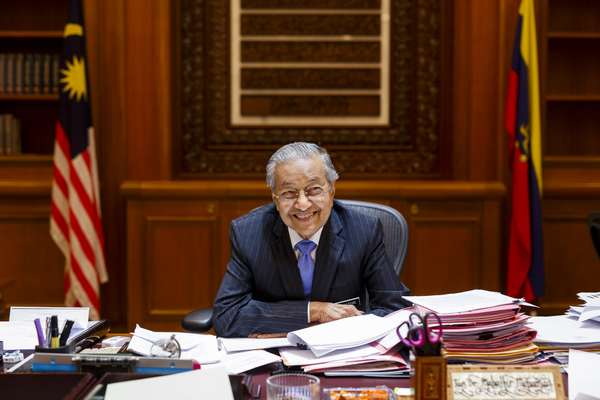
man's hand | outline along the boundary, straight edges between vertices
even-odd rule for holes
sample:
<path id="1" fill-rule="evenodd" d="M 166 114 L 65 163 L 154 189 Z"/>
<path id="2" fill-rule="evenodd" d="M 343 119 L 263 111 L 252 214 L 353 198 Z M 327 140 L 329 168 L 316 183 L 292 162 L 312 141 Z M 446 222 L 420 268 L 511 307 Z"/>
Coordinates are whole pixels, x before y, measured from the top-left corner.
<path id="1" fill-rule="evenodd" d="M 325 302 L 317 302 L 311 301 L 309 306 L 310 310 L 310 323 L 314 322 L 319 323 L 328 322 L 339 319 L 354 316 L 362 315 L 364 313 L 352 305 L 348 305 Z"/>

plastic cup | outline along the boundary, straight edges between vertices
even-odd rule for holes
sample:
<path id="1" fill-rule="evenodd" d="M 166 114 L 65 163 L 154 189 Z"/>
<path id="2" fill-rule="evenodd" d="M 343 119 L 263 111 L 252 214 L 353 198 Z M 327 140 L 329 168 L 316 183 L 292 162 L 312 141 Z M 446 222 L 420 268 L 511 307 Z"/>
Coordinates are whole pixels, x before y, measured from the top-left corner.
<path id="1" fill-rule="evenodd" d="M 267 389 L 267 400 L 320 400 L 320 380 L 316 376 L 305 374 L 281 374 L 269 377 L 266 381 Z"/>

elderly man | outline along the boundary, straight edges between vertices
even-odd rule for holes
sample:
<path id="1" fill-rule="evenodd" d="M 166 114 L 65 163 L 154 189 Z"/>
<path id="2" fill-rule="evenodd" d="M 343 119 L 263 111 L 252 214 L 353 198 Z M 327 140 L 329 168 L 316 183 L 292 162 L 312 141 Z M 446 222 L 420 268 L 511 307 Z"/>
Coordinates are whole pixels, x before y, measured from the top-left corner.
<path id="1" fill-rule="evenodd" d="M 243 337 L 269 333 L 283 333 L 305 327 L 312 323 L 319 323 L 362 314 L 354 305 L 335 303 L 363 295 L 366 287 L 369 294 L 370 312 L 381 316 L 404 306 L 400 295 L 408 294 L 408 289 L 399 281 L 385 253 L 381 223 L 377 219 L 353 212 L 334 200 L 335 186 L 338 175 L 327 152 L 322 148 L 312 143 L 292 143 L 282 147 L 272 155 L 267 165 L 267 182 L 272 192 L 273 203 L 259 208 L 233 221 L 230 228 L 231 258 L 214 303 L 214 327 L 220 337 Z"/>

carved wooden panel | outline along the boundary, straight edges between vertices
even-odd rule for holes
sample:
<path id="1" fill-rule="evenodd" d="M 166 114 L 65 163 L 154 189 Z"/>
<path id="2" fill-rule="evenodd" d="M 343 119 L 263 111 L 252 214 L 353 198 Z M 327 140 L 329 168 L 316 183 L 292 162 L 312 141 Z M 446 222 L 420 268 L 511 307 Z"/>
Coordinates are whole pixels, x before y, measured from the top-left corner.
<path id="1" fill-rule="evenodd" d="M 233 176 L 262 177 L 266 161 L 275 148 L 291 141 L 303 140 L 321 143 L 331 152 L 337 168 L 346 176 L 380 176 L 397 177 L 438 176 L 440 172 L 440 135 L 445 122 L 441 106 L 444 93 L 443 76 L 448 77 L 448 51 L 442 52 L 443 43 L 450 43 L 448 3 L 434 0 L 327 1 L 211 0 L 179 0 L 177 16 L 177 64 L 180 72 L 175 82 L 176 92 L 175 129 L 178 133 L 175 150 L 176 174 L 183 177 L 214 178 Z M 232 117 L 232 107 L 239 107 L 241 117 L 253 117 L 251 125 L 236 123 Z M 237 77 L 243 96 L 233 100 L 232 77 Z M 238 52 L 243 64 L 239 70 L 232 69 L 232 52 Z M 232 23 L 245 39 L 231 44 Z M 231 22 L 232 4 L 243 9 L 240 19 Z M 380 40 L 378 36 L 386 23 L 389 27 L 389 40 Z M 298 89 L 308 90 L 310 94 L 299 96 Z M 372 117 L 378 118 L 379 123 L 365 123 Z M 275 125 L 265 123 L 269 118 L 278 121 Z M 332 74 L 332 65 L 343 72 Z"/>

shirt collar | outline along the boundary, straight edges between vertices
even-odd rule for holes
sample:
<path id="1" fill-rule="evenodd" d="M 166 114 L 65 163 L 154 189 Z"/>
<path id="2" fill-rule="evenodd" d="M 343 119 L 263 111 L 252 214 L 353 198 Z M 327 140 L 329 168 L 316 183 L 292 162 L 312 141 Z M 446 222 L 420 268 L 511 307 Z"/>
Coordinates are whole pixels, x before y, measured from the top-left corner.
<path id="1" fill-rule="evenodd" d="M 296 244 L 301 241 L 304 240 L 297 232 L 290 227 L 288 227 L 288 230 L 293 250 L 294 249 L 295 249 Z M 309 239 L 313 242 L 318 245 L 323 228 L 323 225 L 319 230 L 314 233 Z"/>

